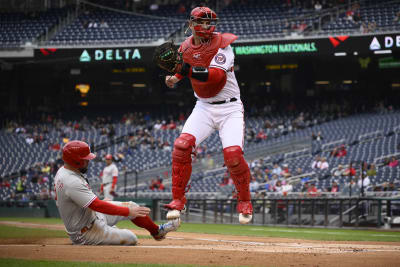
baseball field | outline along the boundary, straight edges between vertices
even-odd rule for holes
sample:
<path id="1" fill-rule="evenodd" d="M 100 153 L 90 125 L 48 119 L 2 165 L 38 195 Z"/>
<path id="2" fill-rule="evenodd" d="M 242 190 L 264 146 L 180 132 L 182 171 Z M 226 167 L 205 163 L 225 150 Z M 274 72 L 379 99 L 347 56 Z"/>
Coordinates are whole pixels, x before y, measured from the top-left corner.
<path id="1" fill-rule="evenodd" d="M 343 230 L 319 228 L 289 228 L 241 225 L 191 224 L 184 222 L 177 232 L 170 233 L 165 241 L 158 242 L 153 240 L 147 232 L 134 226 L 129 222 L 121 222 L 118 227 L 131 229 L 140 239 L 138 246 L 127 247 L 121 246 L 73 246 L 66 235 L 62 222 L 58 219 L 26 218 L 0 218 L 0 266 L 140 266 L 353 266 L 400 266 L 400 231 L 354 230 Z"/>

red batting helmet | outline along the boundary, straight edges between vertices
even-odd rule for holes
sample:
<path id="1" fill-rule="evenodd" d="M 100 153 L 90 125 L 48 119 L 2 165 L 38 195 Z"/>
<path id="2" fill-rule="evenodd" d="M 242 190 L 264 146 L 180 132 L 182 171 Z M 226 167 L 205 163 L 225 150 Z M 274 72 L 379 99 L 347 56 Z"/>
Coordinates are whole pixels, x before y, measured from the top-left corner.
<path id="1" fill-rule="evenodd" d="M 196 7 L 191 11 L 190 20 L 189 20 L 194 28 L 196 35 L 202 37 L 206 38 L 210 38 L 215 29 L 216 26 L 218 21 L 217 15 L 214 11 L 207 7 Z M 208 22 L 208 28 L 204 28 L 202 24 L 206 22 Z"/>
<path id="2" fill-rule="evenodd" d="M 87 143 L 80 141 L 75 140 L 69 142 L 63 147 L 62 156 L 63 161 L 68 164 L 75 168 L 79 169 L 84 167 L 84 160 L 91 160 L 95 158 L 96 156 L 95 154 L 91 153 L 89 145 Z"/>
<path id="3" fill-rule="evenodd" d="M 114 157 L 110 154 L 107 154 L 105 157 L 106 160 L 112 160 L 113 158 Z"/>

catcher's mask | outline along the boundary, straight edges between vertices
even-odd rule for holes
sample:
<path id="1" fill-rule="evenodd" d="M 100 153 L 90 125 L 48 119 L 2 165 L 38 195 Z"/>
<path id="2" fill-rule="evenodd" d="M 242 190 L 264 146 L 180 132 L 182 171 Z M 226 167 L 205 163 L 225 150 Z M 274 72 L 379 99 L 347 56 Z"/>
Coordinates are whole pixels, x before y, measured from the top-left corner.
<path id="1" fill-rule="evenodd" d="M 62 158 L 65 163 L 67 163 L 73 167 L 77 169 L 81 169 L 83 168 L 85 164 L 85 160 L 91 160 L 95 158 L 96 156 L 95 154 L 91 153 L 89 145 L 87 143 L 80 141 L 75 140 L 69 142 L 63 147 L 62 154 Z"/>
<path id="2" fill-rule="evenodd" d="M 210 38 L 215 29 L 218 22 L 217 14 L 214 11 L 207 7 L 195 7 L 191 12 L 189 22 L 193 28 L 197 36 L 205 38 Z"/>

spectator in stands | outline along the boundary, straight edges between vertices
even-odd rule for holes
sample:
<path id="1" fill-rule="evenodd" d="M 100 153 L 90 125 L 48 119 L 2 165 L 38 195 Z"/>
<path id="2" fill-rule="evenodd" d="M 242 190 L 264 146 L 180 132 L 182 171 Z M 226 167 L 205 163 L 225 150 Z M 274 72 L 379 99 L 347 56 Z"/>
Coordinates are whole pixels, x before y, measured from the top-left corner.
<path id="1" fill-rule="evenodd" d="M 282 171 L 281 167 L 276 163 L 275 163 L 273 167 L 272 173 L 273 175 L 277 175 L 279 177 L 281 175 Z"/>
<path id="2" fill-rule="evenodd" d="M 179 14 L 184 14 L 186 13 L 186 9 L 184 4 L 182 3 L 180 3 L 178 7 L 177 12 Z"/>
<path id="3" fill-rule="evenodd" d="M 357 184 L 357 186 L 360 188 L 364 187 L 364 191 L 366 191 L 367 186 L 369 186 L 371 182 L 370 181 L 369 177 L 368 176 L 364 177 L 360 177 L 362 178 L 358 179 Z"/>
<path id="4" fill-rule="evenodd" d="M 88 27 L 89 28 L 97 28 L 98 27 L 98 23 L 96 22 L 89 22 Z"/>
<path id="5" fill-rule="evenodd" d="M 292 175 L 289 169 L 289 168 L 288 164 L 284 164 L 283 163 L 282 168 L 283 166 L 282 171 L 280 175 L 285 178 L 290 177 Z"/>
<path id="6" fill-rule="evenodd" d="M 171 130 L 176 129 L 177 125 L 176 124 L 173 120 L 170 120 L 169 124 L 167 125 L 167 129 Z"/>
<path id="7" fill-rule="evenodd" d="M 399 164 L 398 160 L 394 157 L 392 157 L 388 165 L 388 166 L 393 168 L 398 166 Z"/>
<path id="8" fill-rule="evenodd" d="M 276 185 L 272 187 L 272 189 L 274 192 L 281 193 L 283 192 L 282 182 L 279 180 L 277 180 L 275 184 Z"/>
<path id="9" fill-rule="evenodd" d="M 322 141 L 323 139 L 323 137 L 320 131 L 316 134 L 313 132 L 312 135 L 312 139 L 316 141 Z"/>
<path id="10" fill-rule="evenodd" d="M 305 32 L 307 30 L 308 26 L 306 22 L 304 21 L 303 21 L 298 25 L 297 30 L 299 34 L 301 34 Z"/>
<path id="11" fill-rule="evenodd" d="M 353 21 L 358 24 L 361 20 L 361 14 L 359 10 L 356 10 L 354 13 L 353 17 Z"/>
<path id="12" fill-rule="evenodd" d="M 400 23 L 400 12 L 399 10 L 396 14 L 396 16 L 394 18 L 394 22 Z"/>
<path id="13" fill-rule="evenodd" d="M 312 185 L 308 187 L 307 192 L 307 196 L 312 197 L 318 196 L 318 190 L 314 182 L 311 184 Z"/>
<path id="14" fill-rule="evenodd" d="M 284 196 L 287 196 L 287 194 L 293 191 L 293 186 L 289 183 L 285 182 L 287 181 L 282 181 L 282 192 Z"/>
<path id="15" fill-rule="evenodd" d="M 347 155 L 347 151 L 345 145 L 344 145 L 339 146 L 341 147 L 335 148 L 332 150 L 330 155 L 334 157 L 343 157 Z"/>
<path id="16" fill-rule="evenodd" d="M 384 191 L 397 191 L 397 189 L 393 181 L 392 180 L 386 188 L 384 188 Z"/>
<path id="17" fill-rule="evenodd" d="M 267 139 L 267 136 L 261 128 L 256 137 L 256 142 L 259 142 Z"/>
<path id="18" fill-rule="evenodd" d="M 0 181 L 1 181 L 0 188 L 10 188 L 10 183 L 5 178 L 1 178 Z"/>
<path id="19" fill-rule="evenodd" d="M 310 186 L 309 182 L 307 181 L 305 181 L 301 189 L 301 192 L 305 192 L 304 193 L 308 192 L 308 190 Z"/>
<path id="20" fill-rule="evenodd" d="M 368 27 L 366 23 L 365 22 L 361 22 L 360 25 L 360 33 L 364 33 L 362 34 L 368 33 Z"/>
<path id="21" fill-rule="evenodd" d="M 255 140 L 256 133 L 255 132 L 253 128 L 249 128 L 247 129 L 246 130 L 246 140 L 247 142 L 251 142 Z"/>
<path id="22" fill-rule="evenodd" d="M 329 163 L 328 163 L 326 158 L 324 157 L 322 157 L 321 160 L 319 167 L 319 169 L 324 170 L 324 169 L 328 169 L 329 167 Z"/>
<path id="23" fill-rule="evenodd" d="M 156 3 L 154 3 L 150 5 L 149 10 L 152 12 L 154 12 L 158 10 L 159 9 L 159 5 Z"/>
<path id="24" fill-rule="evenodd" d="M 103 20 L 101 20 L 100 24 L 100 28 L 109 28 L 109 27 L 108 23 Z"/>
<path id="25" fill-rule="evenodd" d="M 377 172 L 376 169 L 375 164 L 371 164 L 368 166 L 367 173 L 366 171 L 367 176 L 371 177 L 376 176 Z"/>
<path id="26" fill-rule="evenodd" d="M 330 189 L 330 192 L 333 193 L 338 193 L 339 191 L 339 187 L 336 181 L 334 181 L 333 180 L 332 185 Z"/>
<path id="27" fill-rule="evenodd" d="M 26 175 L 22 175 L 19 179 L 16 185 L 16 194 L 21 194 L 26 193 L 26 189 L 27 179 Z"/>
<path id="28" fill-rule="evenodd" d="M 27 144 L 32 144 L 34 141 L 33 137 L 31 135 L 27 135 L 27 138 L 26 136 L 25 140 Z"/>
<path id="29" fill-rule="evenodd" d="M 356 175 L 356 171 L 355 168 L 354 168 L 352 163 L 351 163 L 348 168 L 344 170 L 343 175 L 346 176 L 354 176 Z"/>
<path id="30" fill-rule="evenodd" d="M 322 6 L 319 1 L 317 1 L 314 6 L 315 11 L 317 11 L 318 12 L 322 10 Z"/>
<path id="31" fill-rule="evenodd" d="M 320 156 L 316 156 L 314 160 L 311 165 L 311 168 L 314 169 L 319 169 L 321 162 Z"/>
<path id="32" fill-rule="evenodd" d="M 291 31 L 291 24 L 287 21 L 289 20 L 285 20 L 285 22 L 283 28 L 283 33 L 285 34 L 289 34 Z M 271 128 L 270 126 L 269 128 Z"/>
<path id="33" fill-rule="evenodd" d="M 207 157 L 207 163 L 206 161 L 207 167 L 207 168 L 211 170 L 212 169 L 214 168 L 214 160 L 212 156 L 210 155 L 212 154 L 207 154 L 206 159 Z"/>
<path id="34" fill-rule="evenodd" d="M 353 20 L 354 13 L 355 12 L 351 9 L 347 11 L 346 14 L 346 19 L 354 23 L 354 18 Z"/>
<path id="35" fill-rule="evenodd" d="M 294 175 L 295 176 L 301 175 L 305 173 L 304 172 L 302 168 L 298 167 L 295 172 Z"/>
<path id="36" fill-rule="evenodd" d="M 375 21 L 371 21 L 373 22 L 368 23 L 368 32 L 371 33 L 376 31 L 377 27 L 377 25 Z"/>
<path id="37" fill-rule="evenodd" d="M 360 189 L 357 184 L 355 180 L 356 179 L 351 179 L 349 183 L 347 183 L 342 192 L 343 194 L 348 195 L 355 195 L 359 194 L 360 190 Z"/>
<path id="38" fill-rule="evenodd" d="M 345 174 L 343 174 L 344 172 L 343 167 L 340 163 L 337 168 L 333 171 L 332 175 L 336 177 L 342 176 Z"/>
<path id="39" fill-rule="evenodd" d="M 259 184 L 256 178 L 254 176 L 251 178 L 250 187 L 250 192 L 257 192 L 259 185 Z"/>

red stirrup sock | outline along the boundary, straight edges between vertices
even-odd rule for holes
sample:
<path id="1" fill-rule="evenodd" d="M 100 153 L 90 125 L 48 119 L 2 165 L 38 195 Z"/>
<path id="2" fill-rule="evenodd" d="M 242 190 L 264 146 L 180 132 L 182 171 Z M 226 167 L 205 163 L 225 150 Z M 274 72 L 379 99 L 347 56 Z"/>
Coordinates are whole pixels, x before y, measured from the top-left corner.
<path id="1" fill-rule="evenodd" d="M 149 231 L 151 235 L 157 235 L 159 230 L 159 226 L 153 222 L 151 218 L 148 216 L 144 216 L 146 217 L 136 217 L 136 218 L 131 220 L 133 223 L 139 227 L 144 228 Z"/>

